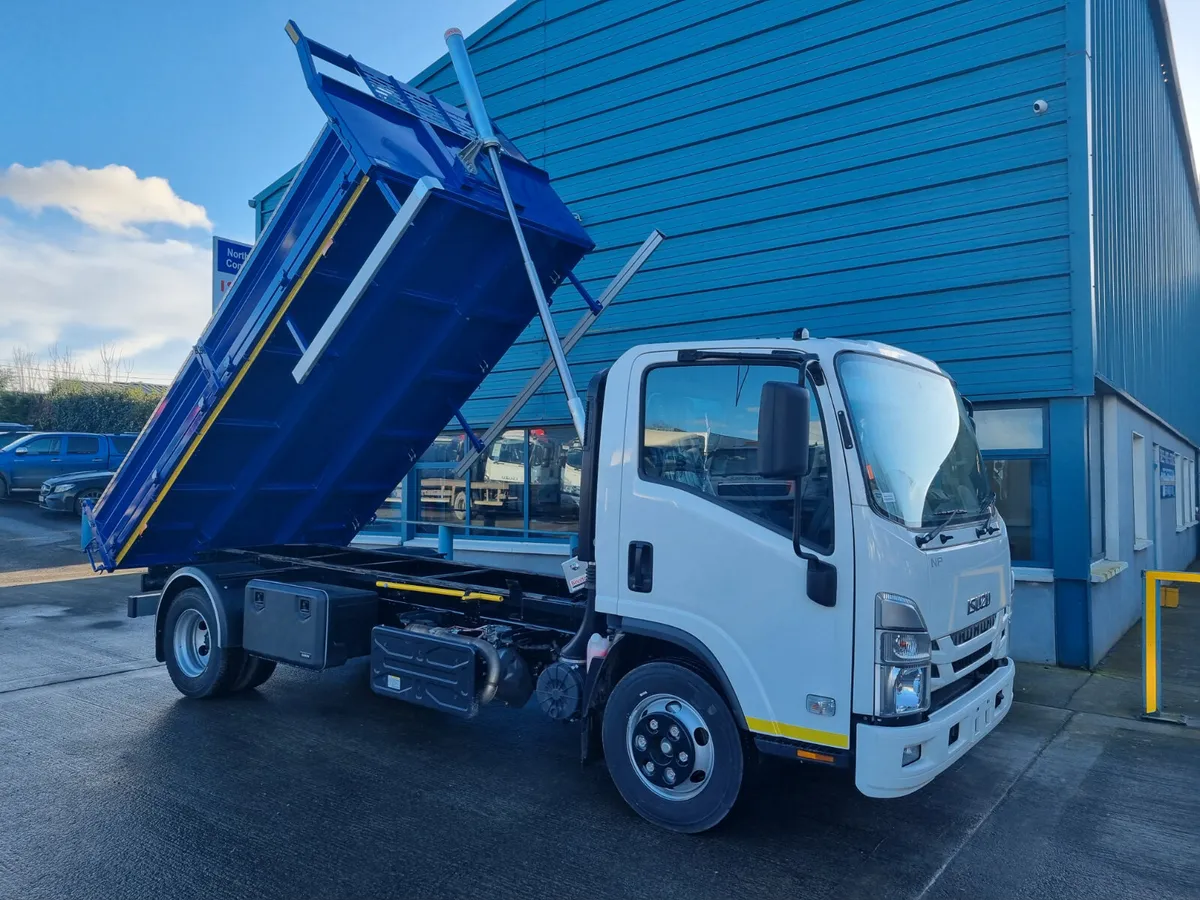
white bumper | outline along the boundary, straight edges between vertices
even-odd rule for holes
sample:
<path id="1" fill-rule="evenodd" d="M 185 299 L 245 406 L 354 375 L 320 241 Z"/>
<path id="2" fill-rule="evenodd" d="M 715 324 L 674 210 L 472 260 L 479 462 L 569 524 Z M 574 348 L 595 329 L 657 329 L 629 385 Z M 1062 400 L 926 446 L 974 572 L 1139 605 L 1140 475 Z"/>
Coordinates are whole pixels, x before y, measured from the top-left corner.
<path id="1" fill-rule="evenodd" d="M 855 782 L 859 792 L 871 797 L 899 797 L 913 792 L 926 785 L 962 756 L 1000 722 L 1012 707 L 1015 666 L 1011 658 L 972 690 L 931 715 L 927 721 L 918 725 L 890 727 L 858 724 L 855 754 Z M 921 744 L 921 756 L 916 762 L 902 767 L 903 748 Z M 958 725 L 957 739 L 951 744 L 951 731 Z"/>

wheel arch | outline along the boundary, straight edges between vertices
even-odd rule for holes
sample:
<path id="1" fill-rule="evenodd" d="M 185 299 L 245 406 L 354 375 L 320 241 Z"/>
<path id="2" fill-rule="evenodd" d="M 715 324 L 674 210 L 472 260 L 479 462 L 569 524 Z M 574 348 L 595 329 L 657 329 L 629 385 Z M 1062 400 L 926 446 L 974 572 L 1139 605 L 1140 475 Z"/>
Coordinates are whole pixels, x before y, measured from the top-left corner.
<path id="1" fill-rule="evenodd" d="M 707 679 L 726 701 L 739 729 L 746 731 L 748 727 L 738 698 L 727 675 L 714 654 L 701 640 L 683 630 L 667 625 L 636 619 L 622 618 L 618 630 L 617 638 L 594 678 L 588 678 L 584 709 L 589 713 L 601 703 L 607 691 L 626 673 L 641 664 L 653 661 L 675 661 L 688 666 Z"/>
<path id="2" fill-rule="evenodd" d="M 242 585 L 220 585 L 210 572 L 198 566 L 185 566 L 172 573 L 162 588 L 156 613 L 155 630 L 155 646 L 156 660 L 165 661 L 164 640 L 164 630 L 167 613 L 174 598 L 189 588 L 200 588 L 206 593 L 213 605 L 216 615 L 215 632 L 217 647 L 241 647 L 242 603 Z"/>

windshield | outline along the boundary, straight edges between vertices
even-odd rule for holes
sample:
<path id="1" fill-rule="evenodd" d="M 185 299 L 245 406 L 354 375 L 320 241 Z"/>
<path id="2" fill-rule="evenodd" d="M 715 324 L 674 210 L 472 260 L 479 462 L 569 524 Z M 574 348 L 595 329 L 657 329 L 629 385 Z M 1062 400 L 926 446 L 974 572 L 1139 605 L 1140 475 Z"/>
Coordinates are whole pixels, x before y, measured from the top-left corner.
<path id="1" fill-rule="evenodd" d="M 863 463 L 868 493 L 877 512 L 910 528 L 934 528 L 954 516 L 960 521 L 984 515 L 989 500 L 990 488 L 967 411 L 951 381 L 942 374 L 883 357 L 859 353 L 841 354 L 837 367 Z"/>

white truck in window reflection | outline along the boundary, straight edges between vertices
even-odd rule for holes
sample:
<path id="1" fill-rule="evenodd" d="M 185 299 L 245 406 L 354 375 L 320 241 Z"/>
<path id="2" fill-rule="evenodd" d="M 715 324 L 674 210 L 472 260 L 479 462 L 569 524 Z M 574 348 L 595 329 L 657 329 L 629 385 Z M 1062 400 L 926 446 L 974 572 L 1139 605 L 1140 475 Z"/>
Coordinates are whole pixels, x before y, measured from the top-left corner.
<path id="1" fill-rule="evenodd" d="M 523 511 L 524 497 L 526 438 L 524 429 L 510 429 L 502 434 L 488 447 L 480 462 L 474 468 L 470 482 L 464 478 L 443 477 L 435 467 L 420 478 L 422 506 L 450 509 L 458 522 L 467 519 L 469 489 L 472 517 L 483 519 L 502 511 L 519 514 Z M 530 429 L 528 443 L 529 465 L 529 499 L 534 510 L 558 508 L 560 501 L 559 459 L 561 446 L 541 428 Z M 463 458 L 467 444 L 466 435 L 441 435 L 421 459 L 426 464 L 446 463 L 447 469 Z M 574 506 L 578 506 L 578 484 L 576 480 Z M 393 492 L 393 500 L 398 502 L 398 492 Z"/>

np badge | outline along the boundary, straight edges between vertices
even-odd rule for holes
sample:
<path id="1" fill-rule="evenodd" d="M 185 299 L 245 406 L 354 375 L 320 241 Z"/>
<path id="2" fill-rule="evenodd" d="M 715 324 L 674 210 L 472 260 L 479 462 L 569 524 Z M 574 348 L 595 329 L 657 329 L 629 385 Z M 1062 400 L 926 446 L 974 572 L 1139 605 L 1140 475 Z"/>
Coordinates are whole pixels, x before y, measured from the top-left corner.
<path id="1" fill-rule="evenodd" d="M 970 598 L 967 603 L 967 614 L 971 615 L 991 605 L 991 593 L 987 592 L 980 595 Z"/>

